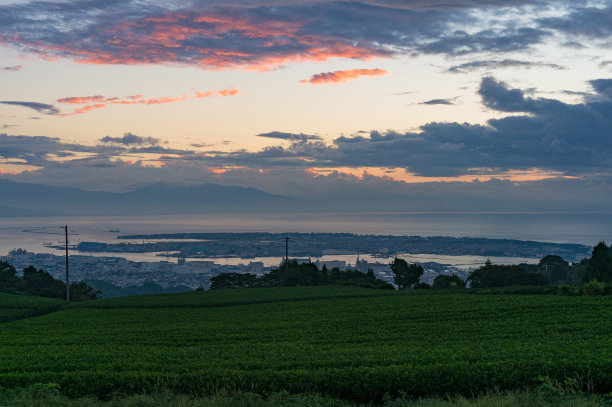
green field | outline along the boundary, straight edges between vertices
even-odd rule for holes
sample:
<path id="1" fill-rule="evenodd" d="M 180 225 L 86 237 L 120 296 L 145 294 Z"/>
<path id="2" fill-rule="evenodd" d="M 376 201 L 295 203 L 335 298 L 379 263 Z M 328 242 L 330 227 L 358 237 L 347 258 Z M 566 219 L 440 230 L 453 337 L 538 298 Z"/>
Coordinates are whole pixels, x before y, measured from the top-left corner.
<path id="1" fill-rule="evenodd" d="M 424 291 L 403 293 L 344 287 L 287 288 L 234 290 L 111 299 L 77 304 L 56 313 L 0 324 L 0 387 L 23 387 L 36 383 L 59 383 L 63 393 L 70 396 L 128 394 L 165 390 L 189 394 L 213 394 L 224 391 L 268 394 L 283 391 L 308 394 L 317 393 L 354 401 L 379 401 L 398 394 L 413 397 L 459 394 L 470 396 L 493 390 L 512 390 L 537 387 L 539 376 L 562 382 L 573 378 L 582 389 L 597 393 L 612 392 L 612 297 L 575 297 L 544 295 L 477 295 Z"/>
<path id="2" fill-rule="evenodd" d="M 16 295 L 8 294 L 0 292 L 0 322 L 5 322 L 45 314 L 56 311 L 62 307 L 65 301 L 56 299 L 28 296 Z"/>

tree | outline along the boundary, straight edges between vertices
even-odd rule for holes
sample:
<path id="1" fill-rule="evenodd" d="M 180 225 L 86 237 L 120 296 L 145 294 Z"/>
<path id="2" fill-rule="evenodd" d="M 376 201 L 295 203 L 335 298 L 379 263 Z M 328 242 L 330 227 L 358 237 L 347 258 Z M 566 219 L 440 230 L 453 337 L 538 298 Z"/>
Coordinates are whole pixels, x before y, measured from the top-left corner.
<path id="1" fill-rule="evenodd" d="M 396 258 L 390 263 L 390 267 L 394 275 L 394 281 L 397 286 L 401 290 L 411 287 L 418 283 L 421 275 L 423 275 L 424 271 L 421 265 L 415 264 L 409 264 L 403 259 Z"/>
<path id="2" fill-rule="evenodd" d="M 461 280 L 457 275 L 438 275 L 434 280 L 432 288 L 437 289 L 461 288 L 465 288 L 466 285 L 465 281 Z"/>
<path id="3" fill-rule="evenodd" d="M 542 270 L 546 270 L 549 278 L 551 282 L 567 279 L 570 268 L 569 264 L 561 257 L 556 255 L 548 255 L 542 258 L 538 264 L 538 268 Z"/>
<path id="4" fill-rule="evenodd" d="M 9 293 L 17 291 L 19 286 L 20 281 L 16 274 L 16 269 L 10 263 L 1 261 L 0 264 L 0 291 Z"/>
<path id="5" fill-rule="evenodd" d="M 535 272 L 528 272 L 518 265 L 494 265 L 487 261 L 487 264 L 472 272 L 467 280 L 470 282 L 470 287 L 475 288 L 513 286 L 539 286 L 546 285 L 550 282 L 543 274 Z"/>
<path id="6" fill-rule="evenodd" d="M 302 286 L 333 285 L 348 285 L 380 289 L 395 289 L 392 285 L 377 278 L 371 269 L 366 273 L 350 269 L 343 271 L 335 267 L 328 271 L 325 265 L 320 271 L 314 263 L 303 263 L 299 264 L 294 259 L 259 277 L 251 274 L 231 273 L 220 274 L 211 278 L 211 289 L 266 287 Z"/>
<path id="7" fill-rule="evenodd" d="M 102 292 L 93 288 L 87 284 L 83 281 L 78 282 L 74 282 L 70 284 L 70 299 L 73 301 L 81 301 L 97 299 L 101 298 Z"/>
<path id="8" fill-rule="evenodd" d="M 50 274 L 42 269 L 38 270 L 34 266 L 29 266 L 23 270 L 23 276 L 24 290 L 30 294 L 43 297 L 60 298 L 64 298 L 66 294 L 66 285 L 62 282 L 53 278 Z"/>
<path id="9" fill-rule="evenodd" d="M 15 267 L 6 262 L 0 262 L 0 291 L 12 293 L 27 294 L 43 297 L 60 298 L 65 298 L 66 292 L 66 286 L 64 282 L 57 280 L 47 272 L 41 269 L 39 270 L 30 265 L 23 270 L 23 275 L 21 278 L 17 277 Z M 96 290 L 84 282 L 73 282 L 70 286 L 70 295 L 71 299 L 76 301 L 96 299 L 100 298 L 101 292 Z"/>
<path id="10" fill-rule="evenodd" d="M 612 254 L 605 242 L 601 242 L 594 247 L 591 259 L 588 262 L 585 274 L 583 278 L 584 283 L 592 280 L 596 280 L 600 282 L 608 282 L 612 281 Z"/>
<path id="11" fill-rule="evenodd" d="M 220 289 L 241 288 L 245 288 L 254 287 L 257 280 L 257 276 L 249 273 L 223 273 L 218 275 L 211 278 L 211 289 Z"/>

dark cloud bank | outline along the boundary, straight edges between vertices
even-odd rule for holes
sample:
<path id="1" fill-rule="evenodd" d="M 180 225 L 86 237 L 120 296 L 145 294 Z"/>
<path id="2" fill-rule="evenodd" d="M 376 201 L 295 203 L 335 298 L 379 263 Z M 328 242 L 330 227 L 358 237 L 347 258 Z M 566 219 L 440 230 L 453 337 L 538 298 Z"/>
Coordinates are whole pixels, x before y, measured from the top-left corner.
<path id="1" fill-rule="evenodd" d="M 585 95 L 584 103 L 568 104 L 555 99 L 535 98 L 491 77 L 484 77 L 478 91 L 485 107 L 509 116 L 491 120 L 485 125 L 462 123 L 428 123 L 415 132 L 373 131 L 366 135 L 339 137 L 330 144 L 312 135 L 272 132 L 257 136 L 289 142 L 254 152 L 240 150 L 231 152 L 175 150 L 160 146 L 159 140 L 127 134 L 122 137 L 101 139 L 107 144 L 88 146 L 65 143 L 55 138 L 0 135 L 0 156 L 44 168 L 40 170 L 10 177 L 15 180 L 58 184 L 63 180 L 101 190 L 122 186 L 127 188 L 148 183 L 152 179 L 190 184 L 209 182 L 255 187 L 271 192 L 329 204 L 362 209 L 429 210 L 607 210 L 612 194 L 612 79 L 597 79 L 590 82 L 593 92 Z M 422 176 L 445 177 L 536 169 L 555 172 L 576 178 L 557 178 L 533 182 L 515 182 L 500 180 L 485 182 L 433 182 L 422 184 L 410 184 L 365 174 L 360 178 L 336 172 L 313 177 L 308 168 L 343 168 L 377 167 L 402 168 Z M 113 160 L 114 156 L 127 156 L 145 152 L 158 154 L 165 167 L 155 168 Z M 49 154 L 75 159 L 61 162 L 49 158 Z M 79 152 L 89 155 L 79 158 Z M 117 180 L 109 186 L 109 179 Z M 222 173 L 210 169 L 223 169 Z"/>
<path id="2" fill-rule="evenodd" d="M 91 63 L 112 64 L 183 64 L 217 68 L 231 68 L 245 66 L 275 66 L 298 60 L 324 60 L 330 58 L 348 58 L 363 59 L 401 55 L 428 54 L 458 55 L 523 51 L 552 37 L 557 33 L 571 37 L 610 38 L 611 7 L 600 9 L 581 7 L 581 3 L 536 0 L 526 1 L 401 1 L 397 0 L 333 1 L 170 2 L 164 6 L 159 2 L 130 0 L 122 1 L 90 1 L 73 2 L 32 1 L 28 3 L 0 6 L 0 42 L 10 44 L 26 52 L 63 57 Z M 536 14 L 519 21 L 498 19 L 491 28 L 486 19 L 504 13 L 507 7 L 527 6 Z M 572 12 L 562 17 L 537 19 L 537 8 L 559 3 L 573 5 Z M 468 32 L 457 27 L 483 28 Z"/>
<path id="3" fill-rule="evenodd" d="M 393 131 L 382 132 L 374 131 L 367 136 L 338 137 L 331 146 L 317 140 L 299 140 L 286 147 L 270 147 L 256 153 L 240 152 L 221 155 L 215 159 L 228 164 L 240 162 L 255 166 L 294 165 L 329 167 L 400 167 L 423 176 L 456 176 L 476 173 L 475 169 L 486 168 L 498 171 L 542 169 L 578 176 L 595 173 L 607 173 L 612 166 L 612 79 L 603 79 L 591 81 L 595 94 L 582 104 L 567 104 L 557 100 L 528 97 L 521 89 L 512 89 L 504 83 L 487 76 L 482 81 L 478 91 L 486 107 L 499 112 L 511 113 L 509 117 L 489 120 L 486 126 L 463 123 L 430 123 L 421 127 L 420 132 L 401 133 Z"/>

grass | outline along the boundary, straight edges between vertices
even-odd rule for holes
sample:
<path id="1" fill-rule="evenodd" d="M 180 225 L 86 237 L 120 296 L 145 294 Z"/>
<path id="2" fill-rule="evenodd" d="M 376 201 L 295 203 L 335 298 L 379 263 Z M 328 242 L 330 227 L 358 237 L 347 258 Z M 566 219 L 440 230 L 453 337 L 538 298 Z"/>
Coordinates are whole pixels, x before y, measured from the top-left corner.
<path id="1" fill-rule="evenodd" d="M 72 399 L 60 394 L 57 388 L 51 385 L 36 385 L 25 389 L 20 389 L 10 392 L 0 393 L 0 406 L 23 407 L 221 407 L 357 407 L 363 406 L 398 407 L 603 407 L 612 405 L 611 398 L 602 396 L 588 396 L 584 394 L 560 395 L 532 392 L 491 393 L 470 399 L 461 397 L 455 398 L 431 398 L 412 400 L 404 398 L 388 398 L 377 404 L 356 404 L 316 394 L 292 394 L 285 392 L 274 393 L 266 397 L 253 393 L 221 394 L 203 397 L 196 397 L 166 392 L 151 394 L 140 394 L 124 396 L 115 396 L 108 400 L 99 400 L 91 397 Z"/>

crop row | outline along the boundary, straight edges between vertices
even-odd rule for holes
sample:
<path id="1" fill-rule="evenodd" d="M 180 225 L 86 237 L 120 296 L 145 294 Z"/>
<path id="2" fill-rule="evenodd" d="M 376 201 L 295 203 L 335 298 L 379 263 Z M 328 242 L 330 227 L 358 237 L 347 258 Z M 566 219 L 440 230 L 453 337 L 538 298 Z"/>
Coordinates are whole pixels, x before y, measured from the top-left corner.
<path id="1" fill-rule="evenodd" d="M 15 295 L 3 293 L 0 293 L 0 323 L 29 317 L 49 313 L 57 310 L 63 306 L 64 301 L 56 299 L 45 298 L 29 296 Z"/>
<path id="2" fill-rule="evenodd" d="M 436 294 L 367 296 L 291 301 L 282 296 L 274 303 L 274 291 L 248 290 L 250 295 L 261 293 L 262 303 L 220 307 L 198 306 L 209 293 L 172 296 L 189 305 L 184 307 L 74 308 L 37 318 L 5 324 L 0 332 L 0 385 L 9 387 L 37 382 L 58 382 L 67 393 L 74 395 L 94 394 L 105 395 L 107 391 L 137 392 L 162 387 L 184 392 L 200 393 L 226 389 L 235 390 L 317 392 L 364 401 L 402 392 L 415 396 L 451 393 L 471 394 L 493 388 L 514 389 L 532 385 L 538 376 L 579 377 L 595 391 L 612 392 L 612 300 L 607 297 L 574 297 L 511 295 L 485 296 Z M 245 291 L 226 292 L 227 301 L 238 299 Z M 302 298 L 307 291 L 296 293 L 295 298 Z"/>
<path id="3" fill-rule="evenodd" d="M 264 290 L 214 290 L 206 292 L 194 292 L 174 294 L 151 295 L 132 297 L 120 297 L 107 299 L 103 301 L 97 301 L 83 302 L 76 305 L 80 308 L 194 308 L 213 306 L 227 306 L 253 304 L 272 302 L 357 297 L 376 297 L 386 295 L 393 295 L 397 293 L 392 291 L 368 289 L 346 286 L 337 286 L 335 287 L 318 287 L 314 290 L 310 287 L 286 287 L 268 288 Z"/>

